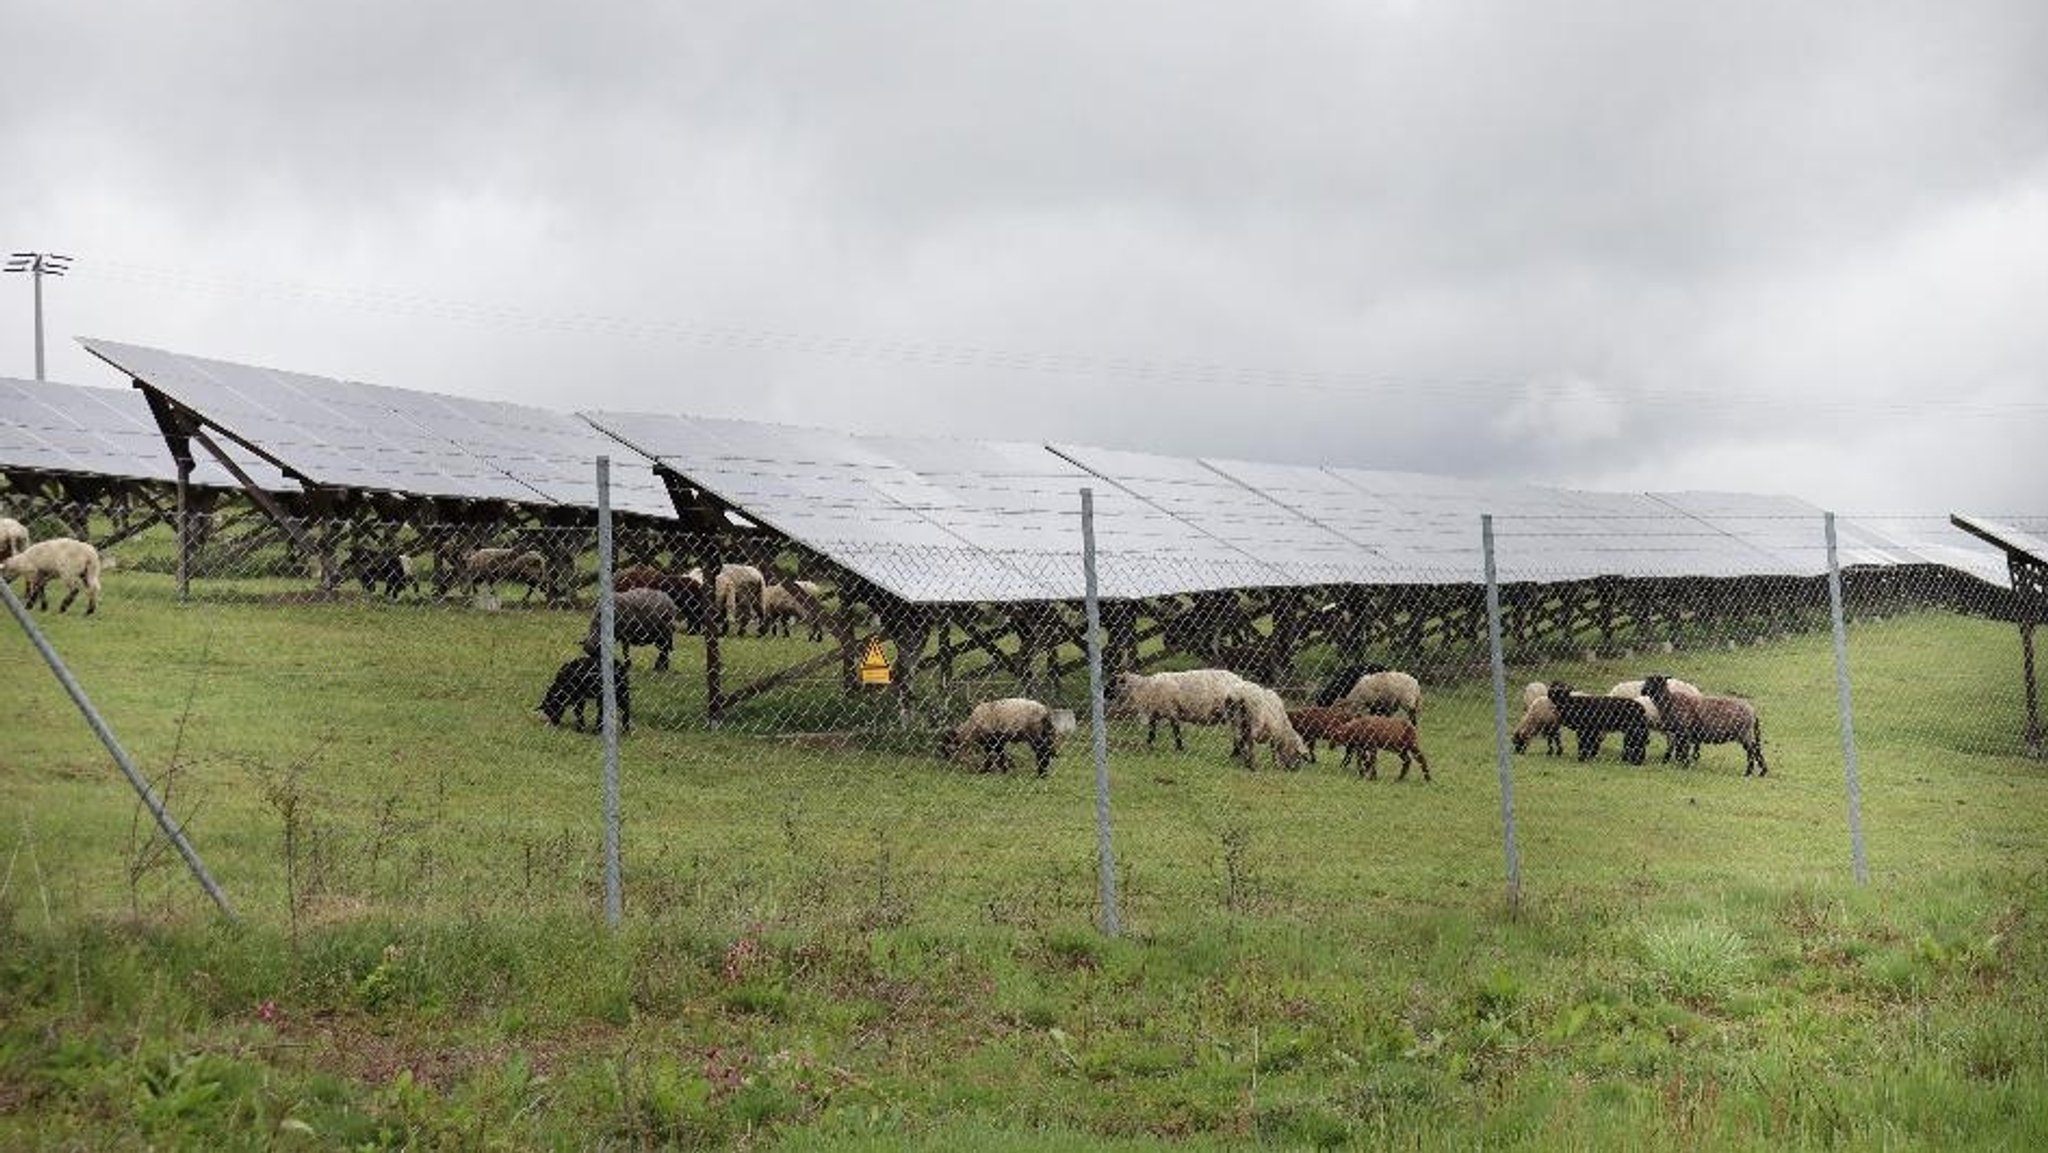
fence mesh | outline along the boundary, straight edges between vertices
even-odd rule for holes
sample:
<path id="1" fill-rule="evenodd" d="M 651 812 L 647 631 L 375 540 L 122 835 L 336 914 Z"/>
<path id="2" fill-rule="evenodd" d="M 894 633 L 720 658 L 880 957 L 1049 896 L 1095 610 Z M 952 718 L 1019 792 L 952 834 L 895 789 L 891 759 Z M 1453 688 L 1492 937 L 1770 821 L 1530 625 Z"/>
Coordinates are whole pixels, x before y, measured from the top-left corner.
<path id="1" fill-rule="evenodd" d="M 1845 758 L 1822 522 L 1736 521 L 1733 534 L 1796 558 L 1792 576 L 1713 575 L 1670 557 L 1668 576 L 1587 576 L 1586 540 L 1623 555 L 1634 525 L 1503 516 L 1495 524 L 1508 745 L 1496 739 L 1486 589 L 1477 551 L 1393 577 L 1109 597 L 1101 603 L 1116 874 L 1123 923 L 1144 932 L 1239 916 L 1278 918 L 1341 934 L 1354 917 L 1502 882 L 1498 757 L 1513 764 L 1524 883 L 1535 892 L 1682 884 L 1739 870 L 1819 879 L 1849 867 Z M 595 522 L 529 527 L 270 519 L 249 511 L 194 518 L 183 555 L 169 525 L 127 535 L 108 564 L 98 610 L 34 614 L 246 915 L 291 924 L 414 911 L 465 916 L 596 910 L 603 897 L 599 714 L 587 651 L 599 585 Z M 1078 518 L 1071 552 L 1018 554 L 939 548 L 865 550 L 859 572 L 832 563 L 842 549 L 622 520 L 613 570 L 630 726 L 621 743 L 626 916 L 824 932 L 919 924 L 1047 927 L 1101 916 L 1084 604 L 1078 599 L 912 604 L 894 590 L 942 586 L 944 574 L 998 566 L 1025 587 L 1072 588 L 1082 559 Z M 2028 723 L 2014 623 L 2039 610 L 2006 587 L 1948 567 L 1850 564 L 1843 579 L 1849 681 L 1876 706 L 1854 714 L 1872 852 L 1880 874 L 1941 851 L 1924 818 L 1954 801 L 1957 772 L 1994 779 L 2004 759 L 2026 752 Z M 104 770 L 106 756 L 16 633 L 0 647 L 18 694 L 7 756 L 23 766 L 12 901 L 35 889 L 44 913 L 176 915 L 202 900 L 158 831 Z M 1193 582 L 1179 558 L 1133 554 L 1105 541 L 1117 589 L 1173 589 Z M 1721 848 L 1739 824 L 1743 860 Z"/>

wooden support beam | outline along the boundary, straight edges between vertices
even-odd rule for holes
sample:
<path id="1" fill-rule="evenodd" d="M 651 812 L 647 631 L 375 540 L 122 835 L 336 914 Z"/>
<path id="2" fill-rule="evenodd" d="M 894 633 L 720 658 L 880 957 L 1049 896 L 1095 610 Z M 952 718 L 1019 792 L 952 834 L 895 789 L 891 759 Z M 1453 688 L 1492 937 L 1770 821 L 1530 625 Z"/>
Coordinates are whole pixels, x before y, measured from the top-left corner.
<path id="1" fill-rule="evenodd" d="M 337 586 L 339 574 L 331 558 L 323 554 L 276 502 L 275 498 L 255 483 L 242 468 L 207 435 L 204 429 L 193 429 L 190 435 L 234 477 L 253 501 L 283 529 L 297 547 L 311 557 L 320 568 L 322 590 L 331 592 Z"/>
<path id="2" fill-rule="evenodd" d="M 845 656 L 848 649 L 857 654 L 865 650 L 868 643 L 881 637 L 879 633 L 857 638 L 850 638 L 851 644 L 836 646 L 724 695 L 721 700 L 721 709 L 726 709 L 780 687 L 826 667 Z"/>

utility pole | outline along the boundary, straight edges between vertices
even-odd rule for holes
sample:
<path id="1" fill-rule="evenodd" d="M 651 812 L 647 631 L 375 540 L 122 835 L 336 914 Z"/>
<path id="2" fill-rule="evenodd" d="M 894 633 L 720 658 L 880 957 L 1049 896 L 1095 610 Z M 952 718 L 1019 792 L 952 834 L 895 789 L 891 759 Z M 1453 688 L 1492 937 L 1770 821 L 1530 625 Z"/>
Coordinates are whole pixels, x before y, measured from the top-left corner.
<path id="1" fill-rule="evenodd" d="M 42 280 L 44 276 L 63 276 L 67 271 L 72 258 L 66 255 L 38 252 L 15 252 L 8 257 L 4 270 L 9 273 L 29 273 L 33 281 L 35 340 L 35 380 L 40 381 L 46 380 L 43 325 Z"/>

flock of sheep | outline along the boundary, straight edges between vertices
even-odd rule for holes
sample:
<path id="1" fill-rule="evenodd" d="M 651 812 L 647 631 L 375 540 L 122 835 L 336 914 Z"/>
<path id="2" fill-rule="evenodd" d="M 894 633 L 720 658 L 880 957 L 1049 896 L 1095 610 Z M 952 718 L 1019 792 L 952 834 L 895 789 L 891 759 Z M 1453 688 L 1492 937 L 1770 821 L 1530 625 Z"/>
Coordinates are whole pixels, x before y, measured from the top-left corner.
<path id="1" fill-rule="evenodd" d="M 1345 749 L 1342 767 L 1355 766 L 1360 777 L 1377 779 L 1377 755 L 1383 750 L 1400 756 L 1402 780 L 1413 762 L 1425 782 L 1431 779 L 1428 761 L 1418 741 L 1422 691 L 1414 675 L 1368 664 L 1343 670 L 1324 684 L 1313 705 L 1290 709 L 1276 692 L 1230 671 L 1215 668 L 1150 674 L 1122 673 L 1114 682 L 1111 698 L 1146 724 L 1146 746 L 1155 744 L 1161 720 L 1167 721 L 1176 749 L 1185 751 L 1181 724 L 1229 725 L 1235 734 L 1230 756 L 1254 768 L 1256 745 L 1270 745 L 1275 765 L 1287 769 L 1314 762 L 1318 742 Z M 1565 728 L 1576 734 L 1580 761 L 1595 757 L 1607 733 L 1621 734 L 1625 762 L 1643 764 L 1651 730 L 1667 734 L 1665 761 L 1696 765 L 1702 745 L 1737 742 L 1746 752 L 1745 776 L 1767 774 L 1757 710 L 1749 700 L 1705 693 L 1683 680 L 1655 675 L 1615 685 L 1607 695 L 1580 694 L 1566 684 L 1530 683 L 1525 689 L 1525 713 L 1511 736 L 1516 753 L 1524 752 L 1532 738 L 1544 737 L 1550 755 L 1562 755 Z M 1021 742 L 1032 749 L 1039 775 L 1045 774 L 1055 753 L 1052 709 L 1021 696 L 976 704 L 965 721 L 941 734 L 939 756 L 950 761 L 965 749 L 979 750 L 982 771 L 1009 771 L 1007 745 Z"/>
<path id="2" fill-rule="evenodd" d="M 823 639 L 821 586 L 812 581 L 789 579 L 770 581 L 759 567 L 741 564 L 723 564 L 708 587 L 701 568 L 675 574 L 650 565 L 634 565 L 614 576 L 614 679 L 622 729 L 630 730 L 630 647 L 652 645 L 658 649 L 653 671 L 668 669 L 677 630 L 692 632 L 714 627 L 741 636 L 751 624 L 758 636 L 791 635 L 792 622 L 806 623 L 811 641 Z M 601 608 L 594 611 L 578 656 L 559 666 L 537 709 L 550 725 L 559 725 L 565 712 L 573 711 L 574 727 L 583 729 L 586 704 L 600 698 L 602 674 L 598 659 L 602 646 Z"/>
<path id="3" fill-rule="evenodd" d="M 1376 779 L 1378 752 L 1396 753 L 1404 780 L 1412 762 L 1429 781 L 1429 763 L 1419 743 L 1421 684 L 1406 672 L 1368 664 L 1343 670 L 1324 685 L 1313 705 L 1290 709 L 1277 692 L 1228 670 L 1213 668 L 1149 674 L 1122 672 L 1111 687 L 1111 698 L 1145 722 L 1148 748 L 1166 720 L 1177 749 L 1185 750 L 1181 725 L 1230 725 L 1234 734 L 1231 756 L 1254 768 L 1257 745 L 1271 746 L 1275 766 L 1291 768 L 1314 761 L 1318 742 L 1345 749 L 1342 766 Z M 1596 757 L 1607 733 L 1619 734 L 1625 762 L 1643 764 L 1652 730 L 1666 734 L 1665 762 L 1696 764 L 1703 744 L 1736 743 L 1745 751 L 1745 776 L 1768 774 L 1756 708 L 1743 698 L 1708 694 L 1681 679 L 1655 675 L 1617 684 L 1604 695 L 1578 694 L 1569 684 L 1533 682 L 1524 688 L 1525 712 L 1511 735 L 1516 753 L 1541 736 L 1550 755 L 1563 754 L 1563 729 L 1575 733 L 1580 761 Z M 756 566 L 726 563 L 708 585 L 700 568 L 674 574 L 646 564 L 623 569 L 614 579 L 615 689 L 624 728 L 630 729 L 630 647 L 655 645 L 654 671 L 668 669 L 676 632 L 715 627 L 736 635 L 791 635 L 792 624 L 803 623 L 812 641 L 823 639 L 821 587 L 812 581 L 769 578 Z M 101 571 L 113 563 L 90 544 L 64 536 L 34 543 L 22 522 L 0 516 L 0 578 L 25 580 L 25 605 L 48 610 L 48 585 L 59 580 L 70 590 L 57 609 L 65 612 L 83 590 L 88 616 L 99 606 Z M 1009 770 L 1008 745 L 1021 742 L 1031 750 L 1039 775 L 1048 772 L 1058 734 L 1053 710 L 1031 698 L 1015 697 L 977 703 L 965 721 L 941 733 L 939 755 L 949 761 L 971 747 L 984 771 Z M 575 728 L 584 728 L 586 706 L 601 696 L 600 617 L 594 613 L 579 656 L 559 666 L 537 709 L 551 725 L 572 713 Z M 471 594 L 509 580 L 525 584 L 527 598 L 550 583 L 546 559 L 538 551 L 483 547 L 464 554 L 459 583 Z M 410 556 L 357 548 L 344 565 L 365 587 L 394 599 L 419 582 Z"/>
<path id="4" fill-rule="evenodd" d="M 1745 752 L 1745 775 L 1767 775 L 1758 714 L 1752 702 L 1738 697 L 1707 694 L 1685 681 L 1655 674 L 1644 679 L 1620 682 L 1604 696 L 1576 693 L 1569 684 L 1533 682 L 1524 687 L 1525 713 L 1511 735 L 1515 750 L 1522 753 L 1533 737 L 1544 736 L 1549 755 L 1563 754 L 1562 729 L 1570 728 L 1576 736 L 1580 761 L 1596 756 L 1607 732 L 1621 734 L 1625 762 L 1643 764 L 1651 730 L 1666 733 L 1665 762 L 1696 764 L 1702 744 L 1737 743 Z"/>

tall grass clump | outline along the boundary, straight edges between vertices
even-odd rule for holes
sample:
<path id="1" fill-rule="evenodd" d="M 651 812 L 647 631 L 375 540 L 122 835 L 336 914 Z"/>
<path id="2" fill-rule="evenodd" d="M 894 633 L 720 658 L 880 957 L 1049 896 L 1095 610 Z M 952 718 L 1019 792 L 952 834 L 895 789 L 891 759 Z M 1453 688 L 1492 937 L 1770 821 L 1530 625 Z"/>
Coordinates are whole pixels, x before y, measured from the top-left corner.
<path id="1" fill-rule="evenodd" d="M 1644 932 L 1640 944 L 1641 961 L 1650 987 L 1661 996 L 1698 1007 L 1723 1002 L 1739 988 L 1749 973 L 1752 958 L 1744 938 L 1728 926 L 1714 922 L 1693 920 L 1659 926 Z"/>

